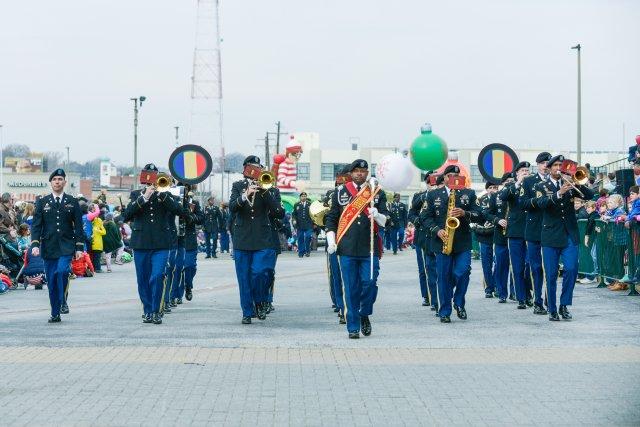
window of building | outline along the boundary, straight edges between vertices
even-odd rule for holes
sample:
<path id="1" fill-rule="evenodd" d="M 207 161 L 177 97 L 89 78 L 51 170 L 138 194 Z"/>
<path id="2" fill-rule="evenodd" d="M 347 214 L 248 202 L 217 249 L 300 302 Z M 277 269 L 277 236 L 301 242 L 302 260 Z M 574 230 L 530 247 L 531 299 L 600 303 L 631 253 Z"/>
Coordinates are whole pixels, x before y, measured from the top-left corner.
<path id="1" fill-rule="evenodd" d="M 332 163 L 322 163 L 321 166 L 321 180 L 324 181 L 333 181 L 334 179 L 334 164 Z"/>
<path id="2" fill-rule="evenodd" d="M 302 180 L 310 180 L 310 164 L 308 163 L 297 163 L 297 179 Z"/>

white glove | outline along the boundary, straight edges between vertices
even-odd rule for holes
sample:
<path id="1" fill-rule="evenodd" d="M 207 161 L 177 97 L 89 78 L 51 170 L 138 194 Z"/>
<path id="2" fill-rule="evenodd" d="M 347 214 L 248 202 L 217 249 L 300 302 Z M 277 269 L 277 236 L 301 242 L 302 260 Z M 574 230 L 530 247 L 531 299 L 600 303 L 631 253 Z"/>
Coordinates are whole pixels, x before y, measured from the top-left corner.
<path id="1" fill-rule="evenodd" d="M 326 233 L 327 247 L 327 251 L 330 255 L 336 252 L 337 248 L 335 232 L 331 231 L 330 231 Z"/>
<path id="2" fill-rule="evenodd" d="M 373 215 L 373 218 L 379 226 L 384 227 L 385 223 L 386 225 L 387 217 L 384 215 L 379 213 L 376 207 L 370 207 L 369 210 L 369 217 L 370 219 Z"/>

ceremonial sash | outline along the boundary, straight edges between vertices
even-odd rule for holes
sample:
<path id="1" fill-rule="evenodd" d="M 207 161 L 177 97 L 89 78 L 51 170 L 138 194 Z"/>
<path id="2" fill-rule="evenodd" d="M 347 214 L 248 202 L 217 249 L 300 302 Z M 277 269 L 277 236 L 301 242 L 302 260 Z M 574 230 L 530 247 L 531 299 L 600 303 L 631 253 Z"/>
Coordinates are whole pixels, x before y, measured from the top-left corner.
<path id="1" fill-rule="evenodd" d="M 381 188 L 378 186 L 373 193 L 369 185 L 364 186 L 358 193 L 353 182 L 348 182 L 345 186 L 353 198 L 351 202 L 345 207 L 340 217 L 337 230 L 336 243 L 339 243 L 341 239 L 346 233 L 362 211 L 368 216 L 368 207 L 372 200 L 377 195 Z M 377 223 L 374 222 L 374 230 L 377 230 Z"/>

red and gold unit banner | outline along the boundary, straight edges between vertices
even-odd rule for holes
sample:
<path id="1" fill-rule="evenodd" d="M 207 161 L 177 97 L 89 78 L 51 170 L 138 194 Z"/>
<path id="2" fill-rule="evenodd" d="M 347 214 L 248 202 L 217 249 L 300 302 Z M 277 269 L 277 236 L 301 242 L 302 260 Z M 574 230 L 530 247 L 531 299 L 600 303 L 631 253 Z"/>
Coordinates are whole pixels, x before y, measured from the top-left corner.
<path id="1" fill-rule="evenodd" d="M 336 243 L 339 243 L 341 239 L 362 211 L 368 207 L 373 198 L 377 195 L 381 188 L 378 186 L 374 192 L 371 191 L 371 187 L 367 185 L 361 189 L 359 193 L 355 195 L 355 199 L 344 208 L 339 221 L 336 239 Z M 352 182 L 348 182 L 345 186 L 352 195 L 355 193 L 355 188 Z"/>

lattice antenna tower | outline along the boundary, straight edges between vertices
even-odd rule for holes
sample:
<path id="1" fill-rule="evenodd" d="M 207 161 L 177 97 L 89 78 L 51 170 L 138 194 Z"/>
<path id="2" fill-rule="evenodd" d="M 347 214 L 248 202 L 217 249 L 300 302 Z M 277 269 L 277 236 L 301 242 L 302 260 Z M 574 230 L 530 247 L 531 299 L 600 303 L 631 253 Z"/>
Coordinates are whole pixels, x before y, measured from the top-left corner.
<path id="1" fill-rule="evenodd" d="M 190 142 L 208 148 L 214 158 L 218 158 L 221 171 L 224 172 L 224 160 L 225 154 L 223 132 L 223 103 L 220 37 L 219 0 L 197 0 L 197 15 L 195 45 L 193 60 L 191 95 L 192 104 L 191 111 Z M 221 179 L 221 189 L 220 200 L 224 199 L 224 183 Z"/>

